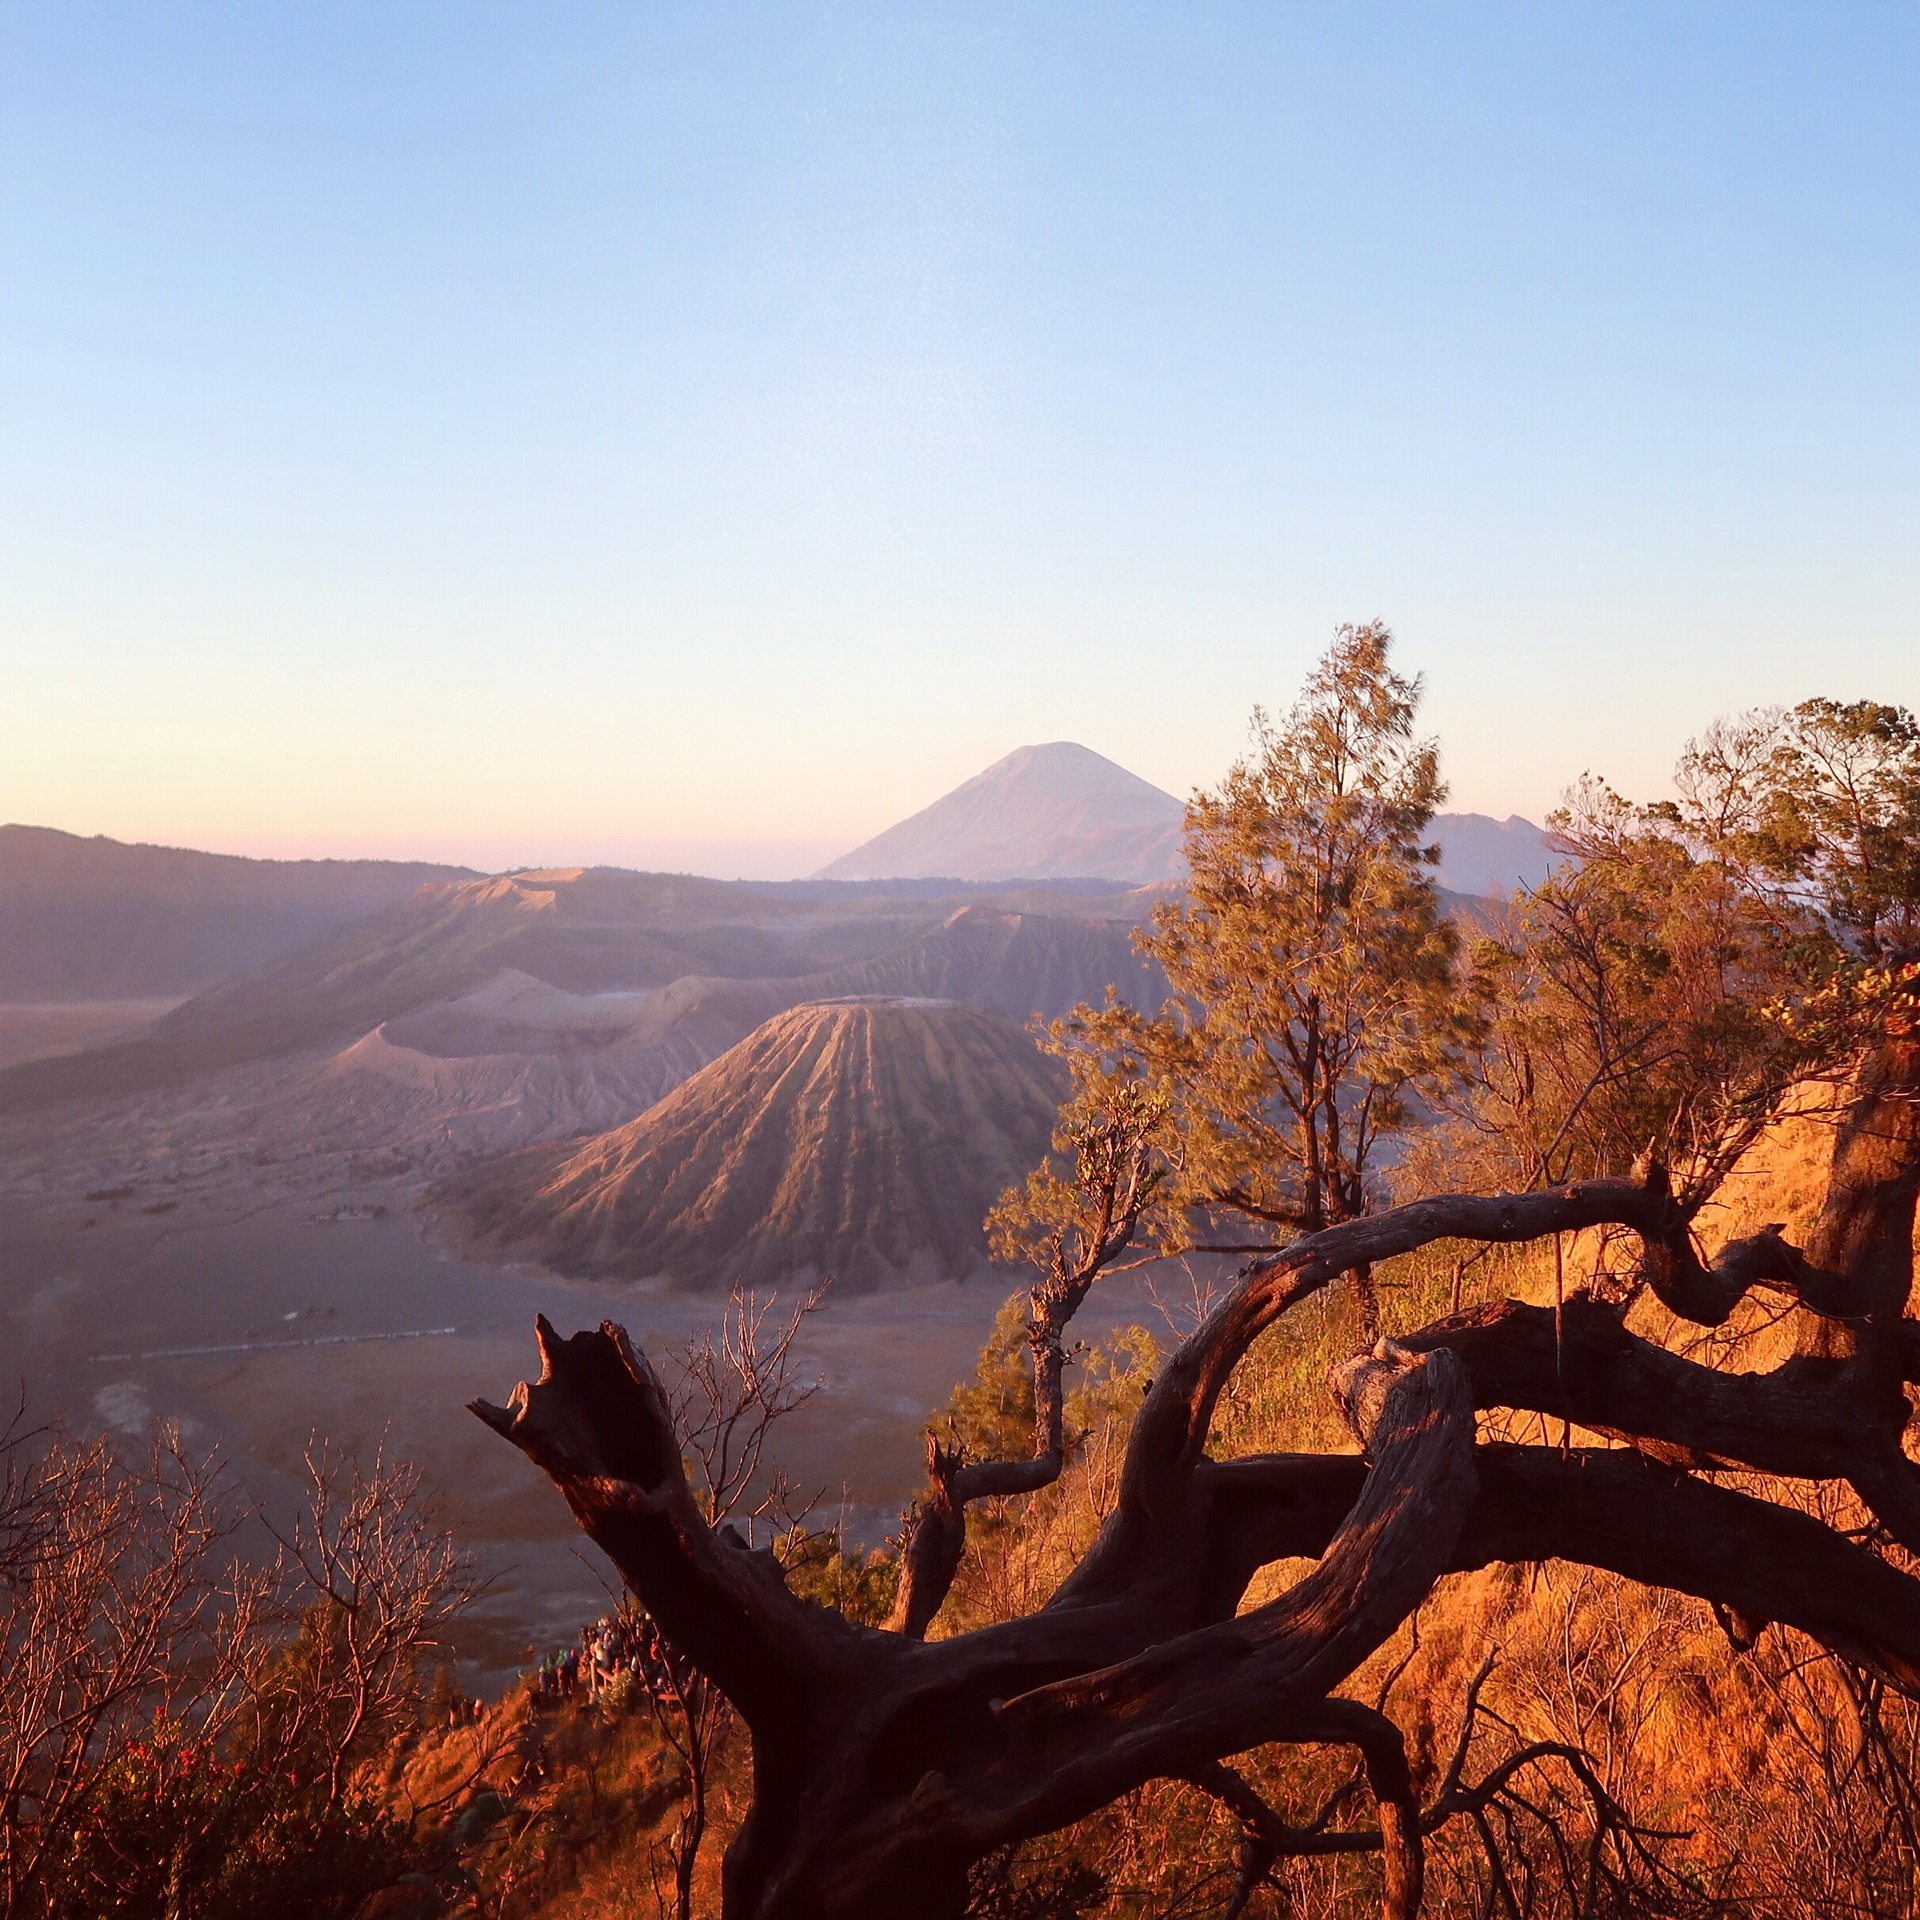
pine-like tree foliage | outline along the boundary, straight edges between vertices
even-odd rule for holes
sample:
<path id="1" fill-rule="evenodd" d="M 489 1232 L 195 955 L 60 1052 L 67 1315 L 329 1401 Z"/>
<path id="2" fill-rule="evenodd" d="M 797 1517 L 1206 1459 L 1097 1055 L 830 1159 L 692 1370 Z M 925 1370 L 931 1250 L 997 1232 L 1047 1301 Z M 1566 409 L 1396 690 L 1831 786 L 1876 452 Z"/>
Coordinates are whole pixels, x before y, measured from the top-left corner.
<path id="1" fill-rule="evenodd" d="M 1688 748 L 1675 777 L 1682 801 L 1663 810 L 1672 822 L 1744 875 L 1753 890 L 1811 915 L 1854 951 L 1882 959 L 1920 945 L 1920 724 L 1904 706 L 1866 700 L 1843 702 L 1818 697 L 1788 710 L 1762 709 L 1714 726 Z"/>
<path id="2" fill-rule="evenodd" d="M 1593 776 L 1580 781 L 1550 820 L 1566 862 L 1547 882 L 1516 900 L 1473 957 L 1488 1032 L 1448 1125 L 1416 1146 L 1404 1168 L 1409 1190 L 1435 1184 L 1532 1187 L 1575 1178 L 1625 1176 L 1643 1156 L 1664 1165 L 1688 1205 L 1709 1196 L 1789 1100 L 1805 1107 L 1823 1097 L 1805 1082 L 1844 1060 L 1874 1027 L 1895 977 L 1882 963 L 1920 935 L 1920 730 L 1903 708 L 1819 699 L 1714 724 L 1681 755 L 1672 801 L 1635 806 Z"/>
<path id="3" fill-rule="evenodd" d="M 1145 1253 L 1277 1244 L 1368 1211 L 1382 1139 L 1407 1127 L 1416 1095 L 1453 1076 L 1475 1031 L 1472 1003 L 1457 984 L 1458 933 L 1442 911 L 1427 832 L 1445 794 L 1435 746 L 1414 733 L 1422 685 L 1394 671 L 1387 627 L 1342 626 L 1283 723 L 1255 710 L 1252 748 L 1215 791 L 1196 794 L 1187 811 L 1188 892 L 1160 909 L 1138 942 L 1164 969 L 1175 993 L 1156 1016 L 1144 1016 L 1114 1000 L 1054 1024 L 1047 1043 L 1069 1061 L 1075 1083 L 1054 1145 L 1060 1169 L 1042 1168 L 995 1218 L 1000 1251 L 1036 1258 L 1048 1232 L 1097 1245 L 1101 1182 L 1087 1178 L 1088 1146 L 1120 1141 L 1153 1178 L 1127 1243 Z"/>
<path id="4" fill-rule="evenodd" d="M 1256 713 L 1253 752 L 1189 808 L 1186 847 L 1192 873 L 1185 901 L 1162 907 L 1144 944 L 1177 990 L 1151 1040 L 1177 1072 L 1185 1156 L 1174 1197 L 1210 1216 L 1230 1211 L 1262 1224 L 1307 1232 L 1359 1216 L 1369 1206 L 1369 1175 L 1382 1135 L 1406 1124 L 1409 1091 L 1456 1064 L 1463 1035 L 1453 979 L 1458 935 L 1443 915 L 1432 873 L 1439 854 L 1424 838 L 1445 792 L 1434 743 L 1413 736 L 1421 684 L 1392 670 L 1387 628 L 1342 626 L 1283 726 Z"/>

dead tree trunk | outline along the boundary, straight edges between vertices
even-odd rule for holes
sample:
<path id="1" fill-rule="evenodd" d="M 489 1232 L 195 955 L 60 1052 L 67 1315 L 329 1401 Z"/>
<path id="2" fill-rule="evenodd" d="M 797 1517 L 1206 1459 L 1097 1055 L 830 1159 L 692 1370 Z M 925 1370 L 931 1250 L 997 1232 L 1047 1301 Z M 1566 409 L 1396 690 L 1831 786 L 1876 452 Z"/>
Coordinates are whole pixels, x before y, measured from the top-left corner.
<path id="1" fill-rule="evenodd" d="M 1324 1230 L 1255 1263 L 1161 1371 L 1133 1425 L 1117 1509 L 1081 1563 L 1037 1614 L 935 1642 L 857 1626 L 790 1593 L 772 1555 L 701 1519 L 660 1382 L 616 1325 L 563 1340 L 541 1320 L 542 1378 L 479 1414 L 544 1469 L 668 1635 L 732 1698 L 753 1734 L 755 1803 L 725 1862 L 726 1920 L 876 1920 L 906 1912 L 949 1920 L 963 1911 L 968 1866 L 995 1848 L 1065 1826 L 1152 1778 L 1215 1779 L 1217 1762 L 1268 1742 L 1345 1742 L 1360 1749 L 1381 1808 L 1378 1827 L 1349 1839 L 1385 1852 L 1385 1914 L 1409 1920 L 1421 1903 L 1421 1824 L 1393 1723 L 1334 1692 L 1447 1574 L 1499 1561 L 1573 1560 L 1692 1594 L 1751 1621 L 1784 1621 L 1901 1688 L 1920 1693 L 1920 1583 L 1863 1544 L 1795 1511 L 1695 1476 L 1725 1466 L 1852 1484 L 1894 1537 L 1920 1551 L 1920 1475 L 1905 1456 L 1906 1381 L 1920 1378 L 1920 1327 L 1905 1317 L 1920 1161 L 1920 1047 L 1904 1034 L 1873 1061 L 1836 1154 L 1826 1209 L 1805 1253 L 1770 1233 L 1734 1244 L 1708 1266 L 1659 1173 L 1507 1197 L 1439 1196 Z M 1717 1325 L 1753 1287 L 1791 1298 L 1818 1333 L 1772 1374 L 1735 1376 L 1691 1363 L 1629 1332 L 1622 1309 L 1574 1294 L 1562 1315 L 1511 1303 L 1454 1316 L 1346 1366 L 1331 1383 L 1364 1453 L 1210 1460 L 1205 1449 L 1218 1396 L 1256 1336 L 1341 1273 L 1444 1239 L 1516 1242 L 1605 1224 L 1640 1237 L 1646 1282 L 1683 1318 Z M 1475 1444 L 1476 1409 L 1530 1407 L 1631 1445 L 1564 1449 Z M 1278 1600 L 1239 1613 L 1249 1580 L 1272 1559 L 1317 1555 L 1317 1569 Z"/>
<path id="2" fill-rule="evenodd" d="M 923 1639 L 951 1588 L 966 1549 L 966 1509 L 974 1501 L 1036 1492 L 1058 1480 L 1066 1460 L 1064 1330 L 1095 1279 L 1096 1269 L 1033 1288 L 1030 1298 L 1027 1336 L 1032 1356 L 1034 1395 L 1033 1454 L 1026 1460 L 969 1460 L 934 1434 L 928 1436 L 928 1488 L 910 1515 L 903 1549 L 899 1590 L 891 1626 L 914 1640 Z"/>

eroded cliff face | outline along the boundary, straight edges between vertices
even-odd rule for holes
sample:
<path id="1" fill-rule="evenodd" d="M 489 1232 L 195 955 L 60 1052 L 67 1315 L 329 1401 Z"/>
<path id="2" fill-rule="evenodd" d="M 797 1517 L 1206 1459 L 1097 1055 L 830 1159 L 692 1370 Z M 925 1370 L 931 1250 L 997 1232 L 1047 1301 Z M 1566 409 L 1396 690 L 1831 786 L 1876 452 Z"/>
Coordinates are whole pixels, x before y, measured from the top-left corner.
<path id="1" fill-rule="evenodd" d="M 636 1121 L 587 1141 L 532 1148 L 485 1163 L 436 1191 L 446 1231 L 468 1245 L 584 1276 L 668 1277 L 685 1286 L 759 1285 L 826 1274 L 849 1286 L 962 1278 L 987 1264 L 982 1218 L 1001 1190 L 1023 1177 L 1046 1148 L 1062 1089 L 1052 1066 L 1013 1022 L 949 1001 L 863 998 L 805 1005 L 775 1016 Z"/>

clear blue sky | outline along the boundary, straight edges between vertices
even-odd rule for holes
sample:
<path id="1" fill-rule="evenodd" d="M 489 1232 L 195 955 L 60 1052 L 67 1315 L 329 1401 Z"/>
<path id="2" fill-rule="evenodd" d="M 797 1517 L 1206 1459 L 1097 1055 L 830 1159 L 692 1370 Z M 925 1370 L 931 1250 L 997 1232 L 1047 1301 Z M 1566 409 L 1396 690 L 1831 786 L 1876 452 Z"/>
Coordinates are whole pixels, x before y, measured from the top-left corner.
<path id="1" fill-rule="evenodd" d="M 1336 619 L 1386 617 L 1425 676 L 1459 807 L 1539 814 L 1583 767 L 1653 791 L 1684 738 L 1717 712 L 1816 692 L 1920 700 L 1920 10 L 1908 4 L 980 5 L 159 4 L 5 3 L 0 40 L 0 818 L 246 851 L 437 854 L 486 864 L 595 859 L 775 874 L 813 866 L 1025 741 L 1077 738 L 1179 793 L 1223 771 L 1254 701 L 1283 707 Z"/>

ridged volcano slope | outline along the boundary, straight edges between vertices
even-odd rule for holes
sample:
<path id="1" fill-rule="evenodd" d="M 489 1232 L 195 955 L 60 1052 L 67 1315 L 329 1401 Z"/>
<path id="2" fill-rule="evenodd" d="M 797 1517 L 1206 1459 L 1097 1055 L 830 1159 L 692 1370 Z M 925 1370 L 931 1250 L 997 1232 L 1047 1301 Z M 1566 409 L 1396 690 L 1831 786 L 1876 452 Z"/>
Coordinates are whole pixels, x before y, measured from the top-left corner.
<path id="1" fill-rule="evenodd" d="M 475 1248 L 532 1259 L 567 1275 L 641 1278 L 664 1275 L 685 1286 L 765 1285 L 821 1273 L 858 1288 L 901 1277 L 920 1282 L 963 1277 L 987 1264 L 982 1217 L 1001 1190 L 1023 1177 L 1046 1148 L 1061 1092 L 1051 1065 L 1014 1023 L 959 1004 L 909 1000 L 857 1000 L 805 1005 L 775 1016 L 637 1120 L 589 1141 L 534 1147 L 487 1162 L 441 1187 L 434 1196 L 452 1233 Z"/>

